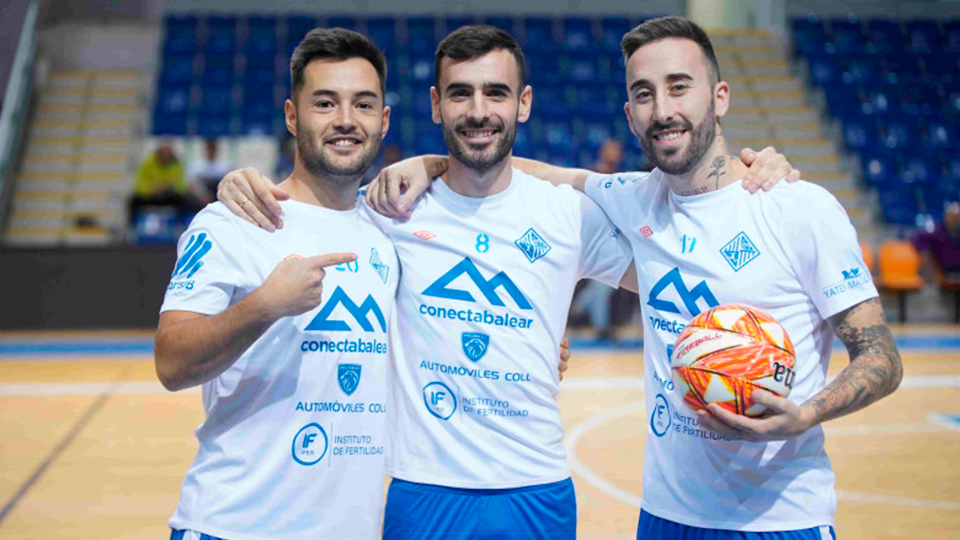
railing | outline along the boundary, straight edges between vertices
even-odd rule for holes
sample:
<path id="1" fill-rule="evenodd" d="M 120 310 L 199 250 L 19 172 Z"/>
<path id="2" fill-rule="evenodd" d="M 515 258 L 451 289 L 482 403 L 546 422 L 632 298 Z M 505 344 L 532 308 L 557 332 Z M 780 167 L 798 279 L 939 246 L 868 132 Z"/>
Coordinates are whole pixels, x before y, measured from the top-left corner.
<path id="1" fill-rule="evenodd" d="M 26 112 L 33 80 L 33 62 L 35 55 L 35 31 L 39 1 L 33 0 L 27 10 L 10 75 L 9 80 L 4 96 L 2 113 L 0 113 L 0 225 L 5 219 L 8 195 L 12 192 L 14 167 L 16 160 L 18 146 L 23 130 L 23 121 Z"/>

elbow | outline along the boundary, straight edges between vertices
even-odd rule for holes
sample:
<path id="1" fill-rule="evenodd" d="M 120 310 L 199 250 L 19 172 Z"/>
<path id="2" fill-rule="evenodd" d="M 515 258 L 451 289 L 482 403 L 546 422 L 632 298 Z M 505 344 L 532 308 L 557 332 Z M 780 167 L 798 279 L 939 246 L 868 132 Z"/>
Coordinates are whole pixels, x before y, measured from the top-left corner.
<path id="1" fill-rule="evenodd" d="M 903 378 L 903 368 L 901 360 L 898 355 L 893 363 L 893 369 L 889 381 L 888 391 L 887 395 L 891 394 L 899 388 Z"/>
<path id="2" fill-rule="evenodd" d="M 190 386 L 188 382 L 188 377 L 181 367 L 181 365 L 176 359 L 176 355 L 167 350 L 159 334 L 158 335 L 155 341 L 155 368 L 158 379 L 166 390 L 174 392 L 184 389 Z"/>

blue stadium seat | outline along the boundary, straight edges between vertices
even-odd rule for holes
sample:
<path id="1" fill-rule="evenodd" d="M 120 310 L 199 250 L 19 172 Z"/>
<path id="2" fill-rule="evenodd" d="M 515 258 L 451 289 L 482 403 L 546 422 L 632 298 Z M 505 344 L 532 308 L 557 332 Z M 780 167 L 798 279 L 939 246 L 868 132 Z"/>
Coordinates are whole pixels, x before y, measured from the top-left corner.
<path id="1" fill-rule="evenodd" d="M 879 198 L 883 217 L 888 222 L 901 225 L 914 226 L 916 223 L 916 216 L 918 211 L 917 204 L 917 196 L 915 190 L 908 186 L 889 186 L 884 189 L 878 191 Z"/>
<path id="2" fill-rule="evenodd" d="M 906 49 L 915 53 L 932 53 L 938 51 L 941 47 L 940 29 L 936 20 L 909 20 L 905 22 L 906 38 Z"/>
<path id="3" fill-rule="evenodd" d="M 313 17 L 304 15 L 296 15 L 287 18 L 287 28 L 286 39 L 287 43 L 298 44 L 309 31 L 319 26 L 318 20 Z"/>
<path id="4" fill-rule="evenodd" d="M 943 105 L 940 94 L 940 87 L 930 84 L 926 84 L 918 83 L 916 84 L 906 85 L 900 88 L 900 105 L 904 112 L 914 115 L 923 115 L 927 116 L 939 113 Z"/>
<path id="5" fill-rule="evenodd" d="M 869 48 L 874 52 L 878 54 L 888 54 L 894 52 L 900 52 L 905 48 L 903 32 L 899 21 L 888 19 L 875 19 L 866 21 L 867 32 L 867 36 L 870 42 Z"/>
<path id="6" fill-rule="evenodd" d="M 831 21 L 832 47 L 838 54 L 853 55 L 858 55 L 863 54 L 867 51 L 866 44 L 868 39 L 861 25 L 859 20 L 842 19 Z"/>
<path id="7" fill-rule="evenodd" d="M 212 116 L 222 116 L 229 115 L 234 109 L 233 96 L 231 88 L 205 86 L 201 88 L 201 98 L 199 110 L 202 114 Z"/>
<path id="8" fill-rule="evenodd" d="M 486 18 L 483 23 L 503 30 L 516 38 L 516 21 L 511 17 L 494 16 Z"/>
<path id="9" fill-rule="evenodd" d="M 433 54 L 437 44 L 435 22 L 432 18 L 422 17 L 412 17 L 407 19 L 407 46 L 410 51 L 417 53 L 424 53 Z"/>
<path id="10" fill-rule="evenodd" d="M 529 129 L 526 124 L 519 124 L 517 128 L 517 133 L 514 145 L 513 154 L 522 157 L 533 157 L 534 145 L 530 136 Z"/>
<path id="11" fill-rule="evenodd" d="M 231 55 L 235 53 L 237 48 L 237 43 L 235 31 L 232 28 L 213 29 L 208 36 L 203 49 L 206 54 L 219 55 Z"/>
<path id="12" fill-rule="evenodd" d="M 934 185 L 939 182 L 943 164 L 939 161 L 939 157 L 936 153 L 920 152 L 911 149 L 903 158 L 903 166 L 900 172 L 903 182 L 909 184 L 929 184 Z"/>
<path id="13" fill-rule="evenodd" d="M 163 66 L 161 71 L 160 80 L 160 85 L 188 85 L 192 79 L 193 75 L 193 58 L 190 56 L 168 56 L 163 59 Z"/>
<path id="14" fill-rule="evenodd" d="M 156 107 L 158 112 L 163 115 L 178 116 L 176 115 L 185 116 L 189 110 L 190 102 L 190 93 L 188 87 L 159 87 L 158 92 L 157 103 Z"/>
<path id="15" fill-rule="evenodd" d="M 441 127 L 428 121 L 420 121 L 415 123 L 415 152 L 418 154 L 446 154 L 447 150 L 442 135 Z"/>
<path id="16" fill-rule="evenodd" d="M 792 25 L 794 36 L 794 53 L 806 56 L 821 54 L 824 50 L 826 44 L 830 41 L 825 22 L 817 17 L 811 16 L 792 20 Z"/>
<path id="17" fill-rule="evenodd" d="M 563 20 L 563 34 L 562 43 L 563 49 L 569 52 L 590 52 L 596 50 L 595 37 L 593 31 L 593 21 L 589 19 L 574 17 L 570 17 Z"/>
<path id="18" fill-rule="evenodd" d="M 444 23 L 446 35 L 461 27 L 475 24 L 476 21 L 472 15 L 457 15 L 455 16 L 450 16 L 446 17 Z"/>
<path id="19" fill-rule="evenodd" d="M 153 135 L 187 136 L 188 129 L 187 114 L 177 115 L 166 114 L 155 108 L 153 120 Z"/>
<path id="20" fill-rule="evenodd" d="M 198 25 L 198 19 L 195 15 L 184 13 L 177 13 L 168 15 L 164 19 L 164 24 L 167 30 L 186 28 L 195 29 Z"/>
<path id="21" fill-rule="evenodd" d="M 198 117 L 196 125 L 195 135 L 201 137 L 215 138 L 231 136 L 230 117 L 217 117 Z"/>
<path id="22" fill-rule="evenodd" d="M 809 69 L 812 82 L 818 86 L 824 87 L 840 81 L 841 75 L 840 69 L 836 62 L 831 59 L 823 58 L 815 58 L 810 60 L 809 65 Z"/>
<path id="23" fill-rule="evenodd" d="M 525 51 L 536 51 L 540 52 L 551 51 L 555 51 L 556 45 L 553 33 L 553 21 L 547 18 L 529 17 L 524 20 L 524 47 Z"/>
<path id="24" fill-rule="evenodd" d="M 167 32 L 163 51 L 165 55 L 191 55 L 196 51 L 197 45 L 197 40 L 194 28 L 179 28 L 172 29 Z"/>
<path id="25" fill-rule="evenodd" d="M 944 31 L 943 46 L 945 52 L 955 53 L 960 52 L 960 21 L 954 20 L 950 20 L 944 24 L 943 33 Z"/>
<path id="26" fill-rule="evenodd" d="M 276 17 L 270 15 L 260 14 L 247 16 L 247 26 L 251 31 L 268 32 L 276 35 L 276 30 L 278 22 Z"/>
<path id="27" fill-rule="evenodd" d="M 225 15 L 214 15 L 207 18 L 206 20 L 208 31 L 212 32 L 222 30 L 226 30 L 231 32 L 235 32 L 237 24 L 237 17 Z"/>
<path id="28" fill-rule="evenodd" d="M 626 18 L 618 17 L 606 17 L 601 20 L 602 43 L 605 50 L 612 52 L 620 53 L 621 49 L 620 45 L 623 35 L 631 29 L 631 24 Z"/>
<path id="29" fill-rule="evenodd" d="M 843 123 L 843 138 L 848 148 L 855 151 L 876 149 L 879 145 L 879 139 L 875 124 L 870 120 L 856 121 L 858 120 L 845 120 Z"/>
<path id="30" fill-rule="evenodd" d="M 864 179 L 868 185 L 873 186 L 895 184 L 900 183 L 900 177 L 895 159 L 896 158 L 888 153 L 876 153 L 860 152 L 860 158 Z"/>
<path id="31" fill-rule="evenodd" d="M 581 134 L 580 139 L 587 150 L 593 153 L 606 141 L 614 137 L 614 130 L 612 125 L 609 121 L 603 120 L 596 120 L 592 121 L 585 121 L 583 125 L 583 130 Z"/>
<path id="32" fill-rule="evenodd" d="M 367 35 L 382 49 L 394 49 L 397 45 L 397 37 L 396 20 L 391 17 L 375 17 L 367 20 Z"/>
<path id="33" fill-rule="evenodd" d="M 232 68 L 222 67 L 215 65 L 206 67 L 201 76 L 201 82 L 204 87 L 223 87 L 230 86 L 233 81 L 233 72 Z"/>
<path id="34" fill-rule="evenodd" d="M 597 57 L 595 54 L 585 53 L 574 53 L 563 57 L 566 65 L 564 71 L 568 79 L 576 82 L 585 83 L 595 82 L 598 78 Z"/>
<path id="35" fill-rule="evenodd" d="M 885 123 L 883 131 L 883 147 L 893 150 L 901 149 L 913 146 L 919 140 L 919 131 L 915 122 L 895 121 Z"/>
<path id="36" fill-rule="evenodd" d="M 543 128 L 543 142 L 551 153 L 571 153 L 577 150 L 577 141 L 574 136 L 574 132 L 569 122 L 558 119 L 552 119 L 545 122 Z"/>
<path id="37" fill-rule="evenodd" d="M 358 29 L 358 21 L 356 17 L 345 15 L 337 15 L 326 18 L 325 26 L 330 28 L 337 27 L 357 31 Z"/>
<path id="38" fill-rule="evenodd" d="M 925 79 L 929 82 L 944 84 L 949 84 L 960 79 L 960 72 L 955 54 L 945 53 L 924 58 Z"/>
<path id="39" fill-rule="evenodd" d="M 244 48 L 248 57 L 252 56 L 261 58 L 265 57 L 272 60 L 277 51 L 277 42 L 276 35 L 272 29 L 266 30 L 258 30 L 260 29 L 249 32 Z"/>
<path id="40" fill-rule="evenodd" d="M 918 57 L 911 54 L 898 53 L 888 53 L 884 55 L 881 61 L 881 65 L 887 82 L 891 84 L 913 84 L 923 79 L 923 69 Z"/>

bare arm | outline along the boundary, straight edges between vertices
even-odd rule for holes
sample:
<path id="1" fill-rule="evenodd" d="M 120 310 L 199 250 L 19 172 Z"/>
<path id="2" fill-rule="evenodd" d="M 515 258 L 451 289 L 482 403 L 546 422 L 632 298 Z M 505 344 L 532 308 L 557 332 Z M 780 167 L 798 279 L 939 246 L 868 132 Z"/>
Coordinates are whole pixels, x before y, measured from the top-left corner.
<path id="1" fill-rule="evenodd" d="M 781 440 L 795 437 L 817 424 L 855 412 L 892 393 L 898 386 L 902 378 L 902 363 L 894 340 L 884 321 L 879 299 L 875 298 L 854 306 L 830 319 L 836 334 L 848 350 L 851 362 L 831 383 L 800 406 L 786 399 L 762 390 L 755 390 L 752 395 L 756 403 L 766 406 L 772 413 L 759 419 L 736 415 L 714 404 L 708 406 L 710 413 L 698 412 L 699 421 L 714 431 L 730 438 L 757 441 Z"/>
<path id="2" fill-rule="evenodd" d="M 155 365 L 158 376 L 165 388 L 174 391 L 202 384 L 218 376 L 231 366 L 270 326 L 283 317 L 300 314 L 316 307 L 322 301 L 322 282 L 325 267 L 355 260 L 356 254 L 341 253 L 324 255 L 302 259 L 290 259 L 281 262 L 260 286 L 243 300 L 216 315 L 207 315 L 186 311 L 170 311 L 162 313 L 155 338 Z"/>
<path id="3" fill-rule="evenodd" d="M 836 334 L 849 352 L 850 363 L 830 384 L 804 404 L 815 412 L 815 423 L 826 421 L 857 411 L 892 393 L 899 385 L 902 378 L 902 363 L 896 344 L 884 321 L 882 309 L 879 299 L 875 298 L 857 305 L 829 319 Z"/>
<path id="4" fill-rule="evenodd" d="M 636 265 L 636 261 L 633 260 L 619 282 L 619 287 L 635 293 L 639 294 L 638 279 Z"/>

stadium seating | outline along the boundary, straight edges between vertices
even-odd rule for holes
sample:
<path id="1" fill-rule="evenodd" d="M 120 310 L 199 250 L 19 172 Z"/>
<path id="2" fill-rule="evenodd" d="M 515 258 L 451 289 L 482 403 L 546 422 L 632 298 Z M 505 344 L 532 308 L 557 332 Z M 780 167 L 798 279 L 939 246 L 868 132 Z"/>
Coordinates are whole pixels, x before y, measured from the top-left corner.
<path id="1" fill-rule="evenodd" d="M 899 323 L 906 323 L 906 295 L 911 292 L 918 291 L 924 287 L 924 280 L 919 276 L 920 257 L 913 245 L 909 241 L 891 240 L 881 244 L 879 251 L 879 285 L 881 289 L 894 292 L 897 296 L 899 309 Z"/>
<path id="2" fill-rule="evenodd" d="M 495 16 L 484 18 L 464 17 L 318 16 L 314 14 L 279 16 L 252 15 L 239 17 L 172 14 L 165 18 L 151 125 L 154 136 L 259 136 L 283 133 L 282 104 L 289 91 L 289 55 L 309 30 L 318 26 L 343 26 L 365 32 L 386 52 L 389 68 L 387 102 L 395 109 L 389 142 L 399 143 L 405 155 L 424 150 L 443 151 L 439 130 L 427 130 L 421 120 L 430 113 L 429 87 L 434 84 L 434 54 L 439 38 L 463 25 L 483 22 L 513 33 L 523 45 L 527 55 L 529 82 L 535 86 L 535 116 L 539 122 L 524 133 L 526 150 L 543 147 L 549 155 L 563 153 L 565 163 L 584 167 L 594 162 L 602 136 L 629 137 L 620 107 L 625 98 L 618 85 L 610 87 L 608 80 L 621 81 L 625 72 L 618 42 L 633 22 L 617 17 L 598 19 L 572 16 L 564 18 Z M 637 148 L 630 148 L 628 168 L 637 168 L 642 157 Z"/>
<path id="3" fill-rule="evenodd" d="M 956 21 L 871 19 L 865 20 L 850 18 L 826 20 L 815 17 L 804 17 L 792 21 L 794 54 L 807 65 L 810 83 L 823 92 L 827 111 L 836 119 L 845 147 L 858 158 L 866 187 L 876 190 L 884 219 L 895 225 L 912 226 L 929 216 L 937 221 L 941 220 L 943 201 L 960 197 L 957 171 L 948 165 L 958 145 L 957 137 L 960 126 L 960 74 L 956 52 L 960 50 L 960 25 Z"/>

